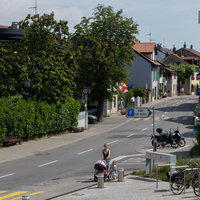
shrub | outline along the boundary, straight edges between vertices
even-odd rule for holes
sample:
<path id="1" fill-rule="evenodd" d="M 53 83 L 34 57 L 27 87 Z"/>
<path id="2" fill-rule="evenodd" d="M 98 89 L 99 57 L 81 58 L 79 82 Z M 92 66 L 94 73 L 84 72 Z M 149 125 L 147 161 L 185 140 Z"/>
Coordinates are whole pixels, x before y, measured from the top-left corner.
<path id="1" fill-rule="evenodd" d="M 24 138 L 28 136 L 39 136 L 48 134 L 56 131 L 60 131 L 72 128 L 77 126 L 78 122 L 77 117 L 80 111 L 80 103 L 72 98 L 68 97 L 68 100 L 64 103 L 58 102 L 55 104 L 49 104 L 45 102 L 39 101 L 34 100 L 36 99 L 31 99 L 27 102 L 21 98 L 8 97 L 6 98 L 0 99 L 0 142 L 2 145 L 3 138 L 7 135 L 16 135 L 17 138 Z"/>
<path id="2" fill-rule="evenodd" d="M 139 97 L 145 98 L 147 93 L 146 89 L 142 87 L 133 87 L 132 90 L 134 94 L 134 97 L 140 96 Z"/>

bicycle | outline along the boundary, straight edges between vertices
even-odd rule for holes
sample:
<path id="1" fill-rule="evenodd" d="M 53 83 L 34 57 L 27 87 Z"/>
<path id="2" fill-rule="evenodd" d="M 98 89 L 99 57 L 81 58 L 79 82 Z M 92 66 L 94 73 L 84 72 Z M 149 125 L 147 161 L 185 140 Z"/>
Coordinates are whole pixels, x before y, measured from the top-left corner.
<path id="1" fill-rule="evenodd" d="M 191 183 L 193 188 L 195 187 L 195 185 L 198 181 L 198 171 L 194 170 L 193 170 L 186 175 L 185 176 L 184 178 L 184 170 L 185 171 L 187 170 L 181 169 L 180 170 L 181 173 L 175 177 L 174 181 L 171 184 L 171 189 L 174 194 L 178 195 L 182 193 L 184 189 L 184 180 L 185 178 L 185 186 L 187 190 L 190 186 L 190 182 Z M 193 165 L 191 166 L 195 167 L 198 166 L 191 163 L 188 165 Z M 194 192 L 196 191 L 194 188 Z M 197 185 L 196 186 L 197 188 Z"/>

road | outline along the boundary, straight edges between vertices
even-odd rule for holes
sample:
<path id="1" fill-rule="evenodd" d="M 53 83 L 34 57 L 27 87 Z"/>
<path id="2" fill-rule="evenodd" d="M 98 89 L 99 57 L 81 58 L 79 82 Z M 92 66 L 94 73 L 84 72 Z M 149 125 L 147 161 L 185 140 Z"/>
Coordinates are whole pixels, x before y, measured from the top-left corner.
<path id="1" fill-rule="evenodd" d="M 150 136 L 153 131 L 153 120 L 152 115 L 148 118 L 133 118 L 127 123 L 108 132 L 103 133 L 78 142 L 45 152 L 17 160 L 0 164 L 0 180 L 1 178 L 0 187 L 0 199 L 20 199 L 8 195 L 7 198 L 3 191 L 18 192 L 19 196 L 27 191 L 33 191 L 31 199 L 45 199 L 90 185 L 94 184 L 93 179 L 94 165 L 97 160 L 101 159 L 101 152 L 104 143 L 107 143 L 109 148 L 111 151 L 111 158 L 116 160 L 118 168 L 123 167 L 126 174 L 134 170 L 145 168 L 145 151 L 152 149 L 150 138 Z M 179 148 L 175 150 L 170 147 L 162 148 L 161 147 L 157 149 L 158 152 L 173 153 L 182 151 L 185 152 L 189 150 L 193 144 L 194 136 L 192 132 L 193 127 L 192 122 L 192 110 L 194 106 L 198 101 L 197 97 L 184 96 L 171 99 L 157 104 L 155 108 L 155 123 L 156 129 L 160 127 L 164 130 L 174 129 L 178 127 L 180 131 L 186 139 L 187 145 L 183 148 Z M 99 125 L 103 128 L 103 123 L 91 125 L 90 128 L 96 129 Z"/>

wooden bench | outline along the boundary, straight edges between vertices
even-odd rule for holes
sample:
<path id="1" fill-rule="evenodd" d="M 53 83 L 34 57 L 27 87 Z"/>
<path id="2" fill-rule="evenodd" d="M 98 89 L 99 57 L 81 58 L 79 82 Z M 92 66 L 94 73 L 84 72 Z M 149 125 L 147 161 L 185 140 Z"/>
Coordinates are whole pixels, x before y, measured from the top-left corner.
<path id="1" fill-rule="evenodd" d="M 9 143 L 15 143 L 16 145 L 17 141 L 20 145 L 21 143 L 21 139 L 17 139 L 16 136 L 12 135 L 14 136 L 5 136 L 3 140 L 3 144 L 7 146 L 8 147 L 9 147 Z"/>

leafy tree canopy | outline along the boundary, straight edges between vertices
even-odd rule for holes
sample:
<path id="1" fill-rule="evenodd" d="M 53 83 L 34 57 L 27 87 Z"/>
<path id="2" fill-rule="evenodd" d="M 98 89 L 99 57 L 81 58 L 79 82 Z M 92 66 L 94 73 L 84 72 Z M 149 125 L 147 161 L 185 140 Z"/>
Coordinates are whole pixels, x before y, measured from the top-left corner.
<path id="1" fill-rule="evenodd" d="M 191 65 L 187 64 L 186 65 L 184 64 L 178 64 L 180 65 L 170 63 L 169 66 L 176 69 L 180 70 L 180 74 L 178 74 L 178 83 L 180 83 L 180 80 L 182 84 L 185 84 L 187 80 L 188 79 L 189 79 L 191 75 L 193 75 L 195 71 L 195 67 Z"/>
<path id="2" fill-rule="evenodd" d="M 75 85 L 74 78 L 76 74 L 76 70 L 77 66 L 75 58 L 75 53 L 71 48 L 71 44 L 68 31 L 67 21 L 61 21 L 57 22 L 54 18 L 54 14 L 52 12 L 50 15 L 46 14 L 39 16 L 39 14 L 32 16 L 30 14 L 23 20 L 19 24 L 20 28 L 25 29 L 25 35 L 24 40 L 18 42 L 8 43 L 0 43 L 0 97 L 10 95 L 23 94 L 25 93 L 24 82 L 25 77 L 28 76 L 31 82 L 29 96 L 36 96 L 39 100 L 44 100 L 51 103 L 60 100 L 64 102 L 68 96 L 72 96 Z M 59 41 L 57 34 L 61 31 L 64 37 Z"/>
<path id="3" fill-rule="evenodd" d="M 102 120 L 103 106 L 104 100 L 107 99 L 111 100 L 114 93 L 117 89 L 117 83 L 128 80 L 129 74 L 124 68 L 127 64 L 131 66 L 135 56 L 132 48 L 136 39 L 134 35 L 138 33 L 137 26 L 139 25 L 135 23 L 132 18 L 128 18 L 122 15 L 122 10 L 114 12 L 112 6 L 105 7 L 99 4 L 94 10 L 92 17 L 87 18 L 83 16 L 81 23 L 76 25 L 74 28 L 76 29 L 73 40 L 74 48 L 79 50 L 80 54 L 81 54 L 78 61 L 79 66 L 77 82 L 77 86 L 76 90 L 77 94 L 81 94 L 82 87 L 89 86 L 91 90 L 89 97 L 94 102 L 98 101 L 98 119 Z"/>

